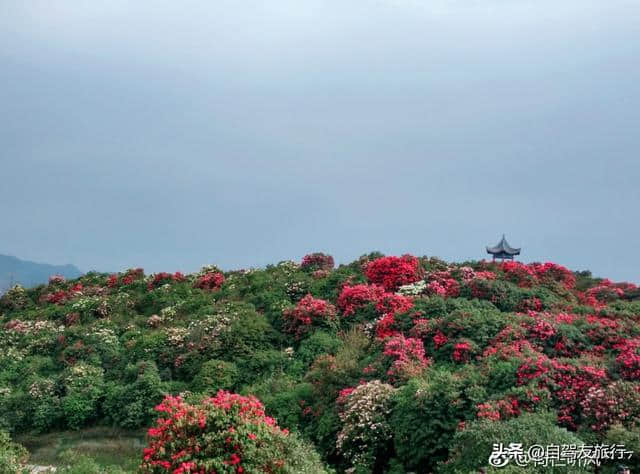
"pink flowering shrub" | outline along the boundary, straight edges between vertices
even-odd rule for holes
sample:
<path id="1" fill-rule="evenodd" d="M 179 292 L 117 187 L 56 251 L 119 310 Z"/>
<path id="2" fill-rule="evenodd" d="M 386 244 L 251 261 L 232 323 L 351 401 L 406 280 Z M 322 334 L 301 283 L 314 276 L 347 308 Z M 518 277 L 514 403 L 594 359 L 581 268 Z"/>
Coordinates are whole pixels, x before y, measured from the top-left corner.
<path id="1" fill-rule="evenodd" d="M 387 374 L 394 379 L 404 379 L 418 375 L 423 372 L 425 368 L 431 364 L 431 360 L 425 357 L 425 352 L 423 344 L 420 339 L 410 338 L 405 338 L 402 334 L 388 340 L 385 345 L 383 353 L 387 358 L 391 360 L 391 366 L 388 371 Z"/>
<path id="2" fill-rule="evenodd" d="M 299 338 L 305 334 L 313 327 L 317 327 L 336 318 L 336 308 L 331 304 L 324 300 L 315 298 L 310 294 L 308 294 L 300 300 L 295 307 L 283 310 L 284 329 L 288 332 L 294 334 Z"/>
<path id="3" fill-rule="evenodd" d="M 65 282 L 65 277 L 61 275 L 51 275 L 48 280 L 49 284 L 49 285 L 53 285 L 60 284 Z"/>
<path id="4" fill-rule="evenodd" d="M 558 423 L 572 429 L 576 429 L 579 423 L 581 410 L 581 403 L 590 387 L 600 387 L 607 383 L 608 377 L 604 369 L 586 365 L 575 365 L 561 362 L 555 359 L 549 359 L 543 356 L 535 360 L 528 360 L 518 368 L 518 384 L 524 384 L 533 381 L 539 388 L 544 387 L 548 388 L 558 412 Z"/>
<path id="5" fill-rule="evenodd" d="M 312 277 L 317 280 L 325 278 L 329 276 L 331 272 L 330 270 L 319 269 L 312 272 Z"/>
<path id="6" fill-rule="evenodd" d="M 426 293 L 429 295 L 436 295 L 446 297 L 458 297 L 460 292 L 460 285 L 455 279 L 449 278 L 447 279 L 436 280 L 430 281 L 427 285 L 427 289 Z"/>
<path id="7" fill-rule="evenodd" d="M 509 397 L 507 398 L 483 403 L 476 405 L 477 413 L 477 417 L 495 421 L 503 420 L 519 416 L 521 412 L 518 399 L 514 397 Z"/>
<path id="8" fill-rule="evenodd" d="M 367 307 L 372 306 L 376 313 L 381 316 L 376 325 L 376 335 L 380 338 L 385 338 L 397 334 L 396 330 L 391 328 L 395 325 L 395 315 L 409 311 L 413 306 L 413 302 L 412 298 L 399 294 L 386 292 L 382 286 L 376 285 L 367 285 L 362 284 L 353 286 L 344 286 L 338 298 L 338 307 L 342 312 L 345 317 L 353 315 L 359 310 Z"/>
<path id="9" fill-rule="evenodd" d="M 377 304 L 385 294 L 385 291 L 383 287 L 376 285 L 372 285 L 358 284 L 360 285 L 348 286 L 344 286 L 338 298 L 337 304 L 344 316 L 354 315 L 357 310 L 366 306 L 371 303 Z"/>
<path id="10" fill-rule="evenodd" d="M 394 329 L 396 315 L 408 311 L 413 307 L 413 303 L 411 299 L 405 296 L 391 293 L 385 293 L 378 301 L 376 305 L 376 310 L 383 315 L 378 321 L 376 325 L 376 336 L 381 339 L 397 335 L 399 334 L 398 330 Z"/>
<path id="11" fill-rule="evenodd" d="M 592 430 L 602 434 L 612 425 L 619 424 L 630 427 L 636 426 L 640 419 L 640 384 L 622 381 L 617 381 L 605 387 L 595 386 L 589 388 L 584 398 L 580 403 L 585 424 Z"/>
<path id="12" fill-rule="evenodd" d="M 402 295 L 391 293 L 384 293 L 377 299 L 375 308 L 379 313 L 384 314 L 390 313 L 397 314 L 409 311 L 413 306 L 413 302 L 411 298 Z"/>
<path id="13" fill-rule="evenodd" d="M 386 291 L 395 291 L 402 285 L 413 283 L 420 280 L 422 273 L 418 259 L 410 255 L 405 255 L 401 257 L 390 256 L 379 258 L 368 263 L 365 268 L 365 274 L 368 280 L 372 283 L 382 285 Z"/>
<path id="14" fill-rule="evenodd" d="M 220 289 L 225 280 L 224 275 L 220 272 L 214 271 L 212 272 L 208 272 L 202 275 L 198 278 L 194 284 L 194 288 L 199 288 L 204 290 L 213 291 Z"/>
<path id="15" fill-rule="evenodd" d="M 123 286 L 127 286 L 132 284 L 136 281 L 140 280 L 144 278 L 144 270 L 141 268 L 134 268 L 126 271 L 123 275 L 117 274 L 113 274 L 108 277 L 107 282 L 107 287 L 112 288 Z"/>
<path id="16" fill-rule="evenodd" d="M 445 297 L 459 297 L 461 285 L 454 276 L 454 274 L 459 274 L 463 281 L 470 281 L 475 273 L 473 270 L 467 267 L 463 267 L 463 269 L 455 270 L 446 270 L 436 271 L 428 273 L 425 279 L 427 283 L 426 294 L 431 295 L 437 295 Z"/>
<path id="17" fill-rule="evenodd" d="M 439 330 L 438 329 L 433 337 L 433 341 L 436 349 L 438 349 L 448 342 L 448 338 Z"/>
<path id="18" fill-rule="evenodd" d="M 551 322 L 540 315 L 534 313 L 533 321 L 525 325 L 528 331 L 527 337 L 530 341 L 534 340 L 538 342 L 544 342 L 552 338 L 556 335 L 556 330 L 554 326 Z"/>
<path id="19" fill-rule="evenodd" d="M 175 282 L 180 282 L 185 281 L 185 276 L 180 272 L 176 272 L 172 274 L 164 272 L 154 274 L 151 280 L 148 284 L 148 289 L 152 290 L 161 286 L 168 283 Z"/>
<path id="20" fill-rule="evenodd" d="M 532 311 L 537 312 L 542 311 L 543 307 L 543 303 L 539 298 L 535 297 L 526 298 L 521 301 L 516 309 L 520 312 L 527 312 Z"/>
<path id="21" fill-rule="evenodd" d="M 618 299 L 624 295 L 624 290 L 616 285 L 609 279 L 605 279 L 598 285 L 589 289 L 585 292 L 585 296 L 588 301 L 595 301 L 597 305 L 609 303 Z"/>
<path id="22" fill-rule="evenodd" d="M 301 269 L 308 269 L 316 271 L 320 270 L 325 271 L 331 271 L 334 267 L 334 260 L 332 256 L 319 252 L 315 252 L 317 253 L 308 254 L 303 257 L 301 264 Z"/>
<path id="23" fill-rule="evenodd" d="M 464 363 L 469 362 L 474 351 L 472 342 L 468 340 L 463 340 L 454 344 L 452 356 L 453 360 L 460 363 Z"/>
<path id="24" fill-rule="evenodd" d="M 206 398 L 197 405 L 188 404 L 180 397 L 167 396 L 155 409 L 160 415 L 153 427 L 148 430 L 149 444 L 144 450 L 141 470 L 145 473 L 169 473 L 174 474 L 197 473 L 277 473 L 294 472 L 310 461 L 299 459 L 303 447 L 300 441 L 278 426 L 277 421 L 266 415 L 262 404 L 256 397 L 239 395 L 220 390 L 215 397 Z"/>
<path id="25" fill-rule="evenodd" d="M 633 339 L 625 339 L 615 346 L 619 351 L 619 353 L 615 360 L 620 375 L 625 379 L 633 381 L 640 380 L 640 338 Z"/>
<path id="26" fill-rule="evenodd" d="M 570 290 L 574 288 L 576 281 L 575 275 L 571 271 L 564 267 L 554 263 L 549 262 L 542 264 L 538 263 L 532 264 L 533 270 L 539 282 L 543 284 L 558 283 L 562 285 L 565 289 Z"/>
<path id="27" fill-rule="evenodd" d="M 59 305 L 63 305 L 75 298 L 83 295 L 84 286 L 80 283 L 77 283 L 66 290 L 62 289 L 41 295 L 40 300 L 42 302 L 54 304 Z"/>
<path id="28" fill-rule="evenodd" d="M 531 266 L 515 261 L 507 261 L 502 264 L 500 268 L 504 274 L 506 280 L 512 282 L 521 287 L 532 287 L 537 281 L 537 275 L 535 271 Z"/>

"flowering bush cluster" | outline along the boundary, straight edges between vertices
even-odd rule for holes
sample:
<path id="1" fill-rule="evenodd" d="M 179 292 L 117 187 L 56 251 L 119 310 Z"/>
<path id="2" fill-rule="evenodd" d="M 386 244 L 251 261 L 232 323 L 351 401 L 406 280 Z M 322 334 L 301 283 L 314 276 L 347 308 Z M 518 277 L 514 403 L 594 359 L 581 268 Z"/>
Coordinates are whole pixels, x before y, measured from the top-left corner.
<path id="1" fill-rule="evenodd" d="M 337 437 L 336 446 L 345 458 L 349 460 L 352 466 L 361 469 L 371 472 L 376 460 L 392 435 L 388 419 L 391 409 L 390 403 L 394 390 L 393 386 L 375 380 L 340 394 L 342 407 L 340 414 L 342 428 Z"/>
<path id="2" fill-rule="evenodd" d="M 202 275 L 198 278 L 194 284 L 195 288 L 212 291 L 220 289 L 225 280 L 224 275 L 220 272 L 215 271 L 213 272 L 208 272 Z"/>
<path id="3" fill-rule="evenodd" d="M 332 256 L 319 252 L 315 252 L 317 253 L 308 254 L 303 257 L 301 264 L 301 268 L 305 269 L 309 269 L 315 271 L 331 271 L 334 267 L 334 260 Z"/>
<path id="4" fill-rule="evenodd" d="M 49 285 L 53 285 L 60 284 L 65 282 L 65 277 L 61 275 L 51 275 L 48 280 Z"/>
<path id="5" fill-rule="evenodd" d="M 22 309 L 26 307 L 29 303 L 29 299 L 25 288 L 18 284 L 19 285 L 15 285 L 6 291 L 5 294 L 0 297 L 0 307 L 10 311 Z"/>
<path id="6" fill-rule="evenodd" d="M 637 289 L 637 285 L 629 283 L 615 283 L 608 279 L 604 279 L 595 286 L 588 289 L 582 296 L 582 301 L 599 309 L 603 307 L 607 304 L 615 301 L 623 297 L 627 292 L 631 292 Z"/>
<path id="7" fill-rule="evenodd" d="M 180 272 L 176 272 L 172 274 L 165 272 L 160 272 L 152 275 L 150 280 L 147 285 L 149 290 L 154 290 L 152 289 L 158 288 L 166 284 L 173 282 L 180 282 L 185 281 L 185 276 Z"/>
<path id="8" fill-rule="evenodd" d="M 590 387 L 580 404 L 586 424 L 594 431 L 602 433 L 615 424 L 620 424 L 633 427 L 640 421 L 640 384 L 622 381 L 617 381 L 605 387 L 599 386 Z"/>
<path id="9" fill-rule="evenodd" d="M 608 380 L 606 370 L 587 365 L 574 365 L 561 362 L 556 359 L 548 359 L 541 357 L 534 361 L 529 361 L 518 367 L 518 380 L 521 385 L 533 380 L 537 387 L 546 387 L 551 394 L 558 411 L 558 422 L 562 425 L 575 429 L 580 422 L 581 404 L 589 389 L 601 387 Z"/>
<path id="10" fill-rule="evenodd" d="M 347 286 L 349 285 L 344 286 L 338 298 L 337 303 L 338 307 L 342 312 L 344 316 L 349 316 L 355 314 L 357 310 L 366 306 L 370 303 L 376 303 L 381 300 L 385 294 L 385 290 L 381 286 L 360 284 L 361 285 Z"/>
<path id="11" fill-rule="evenodd" d="M 394 379 L 401 378 L 409 378 L 421 374 L 426 367 L 430 365 L 431 360 L 426 358 L 423 344 L 420 339 L 412 338 L 406 338 L 402 335 L 390 338 L 385 344 L 383 354 L 389 358 L 392 362 L 391 366 L 387 373 Z"/>
<path id="12" fill-rule="evenodd" d="M 180 474 L 187 473 L 249 473 L 253 472 L 274 473 L 292 472 L 292 456 L 291 443 L 287 443 L 288 431 L 279 427 L 275 420 L 265 414 L 264 407 L 255 397 L 247 397 L 220 390 L 215 397 L 207 398 L 197 405 L 187 403 L 180 397 L 167 397 L 154 409 L 161 414 L 154 427 L 150 428 L 148 434 L 151 440 L 148 447 L 144 449 L 144 460 L 141 467 L 143 472 Z"/>
<path id="13" fill-rule="evenodd" d="M 614 347 L 620 350 L 615 362 L 622 377 L 628 380 L 640 380 L 640 338 L 633 339 L 624 339 Z"/>
<path id="14" fill-rule="evenodd" d="M 338 298 L 338 307 L 342 312 L 345 317 L 353 315 L 359 310 L 371 306 L 379 316 L 375 326 L 375 330 L 377 337 L 383 339 L 397 334 L 398 332 L 393 328 L 395 323 L 395 315 L 401 313 L 408 311 L 413 307 L 413 302 L 411 298 L 400 293 L 393 293 L 385 291 L 384 288 L 378 285 L 367 285 L 362 284 L 353 286 L 344 286 Z"/>
<path id="15" fill-rule="evenodd" d="M 337 313 L 336 308 L 331 304 L 321 299 L 316 299 L 310 293 L 298 302 L 296 306 L 292 308 L 288 308 L 283 311 L 284 329 L 288 332 L 295 334 L 298 338 L 308 332 L 312 326 L 319 326 L 334 319 Z"/>
<path id="16" fill-rule="evenodd" d="M 421 272 L 420 264 L 417 258 L 409 255 L 405 255 L 401 257 L 396 257 L 392 256 L 379 258 L 367 264 L 365 270 L 365 274 L 368 280 L 372 283 L 382 285 L 386 291 L 395 291 L 401 286 L 416 282 L 421 278 Z"/>
<path id="17" fill-rule="evenodd" d="M 79 283 L 72 286 L 68 289 L 62 289 L 56 290 L 50 293 L 43 294 L 41 297 L 41 301 L 45 302 L 59 305 L 63 305 L 69 301 L 79 296 L 83 296 L 83 285 Z"/>
<path id="18" fill-rule="evenodd" d="M 144 279 L 144 271 L 142 268 L 128 269 L 124 274 L 114 274 L 110 275 L 107 281 L 107 286 L 110 288 L 114 288 L 122 286 L 127 286 L 132 284 L 136 281 Z"/>
<path id="19" fill-rule="evenodd" d="M 477 407 L 477 417 L 495 421 L 502 420 L 519 416 L 521 412 L 518 399 L 514 397 L 507 397 L 509 398 L 478 404 Z"/>
<path id="20" fill-rule="evenodd" d="M 135 430 L 151 425 L 156 405 L 159 417 L 151 429 L 141 468 L 147 473 L 246 472 L 324 473 L 315 448 L 337 472 L 472 472 L 487 462 L 489 445 L 524 426 L 540 435 L 588 443 L 613 437 L 633 444 L 640 426 L 640 293 L 635 285 L 594 278 L 587 272 L 574 273 L 555 263 L 481 262 L 450 264 L 437 258 L 387 257 L 375 252 L 336 269 L 332 257 L 318 253 L 305 256 L 301 265 L 288 260 L 261 268 L 223 272 L 211 265 L 194 274 L 160 273 L 146 277 L 140 268 L 114 274 L 91 273 L 70 281 L 52 277 L 51 283 L 34 288 L 13 287 L 0 300 L 0 425 L 15 434 L 77 429 L 97 424 Z M 295 432 L 302 432 L 316 447 L 301 442 Z M 268 412 L 292 433 L 279 428 Z"/>
<path id="21" fill-rule="evenodd" d="M 452 356 L 455 362 L 468 362 L 470 359 L 473 350 L 472 345 L 470 341 L 462 341 L 455 344 Z"/>
<path id="22" fill-rule="evenodd" d="M 563 266 L 549 262 L 543 264 L 539 263 L 535 263 L 528 265 L 515 261 L 508 261 L 501 264 L 501 269 L 504 274 L 506 279 L 516 284 L 521 287 L 530 287 L 537 284 L 553 285 L 555 283 L 562 285 L 565 289 L 570 290 L 575 286 L 576 279 L 573 273 Z"/>

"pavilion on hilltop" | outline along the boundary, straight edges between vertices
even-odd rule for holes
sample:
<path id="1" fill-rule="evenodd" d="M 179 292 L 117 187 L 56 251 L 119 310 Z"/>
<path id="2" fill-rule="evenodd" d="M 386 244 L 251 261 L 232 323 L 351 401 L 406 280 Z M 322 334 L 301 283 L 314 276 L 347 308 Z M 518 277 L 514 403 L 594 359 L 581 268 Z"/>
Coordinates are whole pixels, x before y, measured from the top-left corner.
<path id="1" fill-rule="evenodd" d="M 497 258 L 504 260 L 509 259 L 513 260 L 515 256 L 520 254 L 521 248 L 514 248 L 510 246 L 506 240 L 504 233 L 499 243 L 495 246 L 491 247 L 486 247 L 487 252 L 493 256 L 493 261 Z"/>

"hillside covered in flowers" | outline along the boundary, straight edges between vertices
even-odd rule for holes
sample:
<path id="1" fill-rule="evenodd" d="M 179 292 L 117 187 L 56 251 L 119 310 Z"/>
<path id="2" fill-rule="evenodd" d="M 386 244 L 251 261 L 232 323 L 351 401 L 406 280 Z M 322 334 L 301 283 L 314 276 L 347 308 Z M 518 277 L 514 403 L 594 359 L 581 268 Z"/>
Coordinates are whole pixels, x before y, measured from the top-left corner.
<path id="1" fill-rule="evenodd" d="M 47 284 L 31 289 L 14 287 L 0 299 L 0 429 L 14 437 L 24 433 L 47 433 L 102 425 L 146 432 L 146 448 L 140 452 L 140 473 L 340 472 L 377 473 L 468 473 L 487 466 L 493 443 L 592 445 L 597 443 L 622 444 L 640 454 L 640 290 L 632 283 L 616 283 L 552 263 L 485 262 L 448 263 L 436 258 L 371 254 L 336 268 L 332 256 L 315 252 L 298 263 L 289 261 L 257 269 L 224 272 L 211 265 L 194 274 L 168 273 L 145 274 L 141 268 L 114 274 L 91 273 L 72 281 L 53 276 Z M 550 472 L 547 467 L 507 468 L 500 472 Z M 565 467 L 552 472 L 594 472 L 596 467 Z M 11 450 L 0 445 L 0 458 L 19 464 L 21 459 L 9 459 Z M 604 464 L 599 472 L 613 472 L 615 461 Z M 625 462 L 638 470 L 640 463 L 635 457 Z"/>

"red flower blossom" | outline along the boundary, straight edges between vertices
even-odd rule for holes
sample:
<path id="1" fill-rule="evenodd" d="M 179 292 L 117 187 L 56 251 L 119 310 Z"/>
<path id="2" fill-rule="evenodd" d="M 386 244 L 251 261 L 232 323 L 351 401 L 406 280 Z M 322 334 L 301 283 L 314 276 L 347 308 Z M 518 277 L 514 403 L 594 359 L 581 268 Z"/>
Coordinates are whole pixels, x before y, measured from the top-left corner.
<path id="1" fill-rule="evenodd" d="M 371 303 L 377 304 L 385 294 L 384 288 L 377 285 L 368 285 L 361 284 L 353 286 L 344 286 L 338 298 L 337 304 L 344 316 L 349 316 L 353 314 L 359 309 Z"/>
<path id="2" fill-rule="evenodd" d="M 433 341 L 436 349 L 438 349 L 448 342 L 448 338 L 439 330 L 438 329 L 436 333 L 433 337 Z"/>
<path id="3" fill-rule="evenodd" d="M 401 257 L 390 256 L 378 258 L 367 264 L 365 270 L 365 274 L 368 280 L 373 283 L 382 285 L 388 291 L 396 291 L 399 286 L 416 282 L 421 279 L 421 271 L 418 259 L 410 255 L 405 255 Z"/>
<path id="4" fill-rule="evenodd" d="M 220 272 L 214 272 L 216 271 L 206 273 L 198 278 L 194 285 L 195 288 L 212 291 L 220 289 L 225 280 L 224 275 Z"/>
<path id="5" fill-rule="evenodd" d="M 406 338 L 402 335 L 398 335 L 388 340 L 385 345 L 383 354 L 393 360 L 392 365 L 387 374 L 393 377 L 415 375 L 431 364 L 431 360 L 426 358 L 423 344 L 420 339 L 410 338 Z"/>
<path id="6" fill-rule="evenodd" d="M 336 310 L 333 305 L 324 300 L 315 298 L 310 294 L 308 294 L 300 300 L 294 308 L 288 308 L 283 311 L 284 329 L 288 332 L 296 334 L 299 337 L 306 333 L 312 325 L 318 325 L 326 321 L 336 318 Z"/>
<path id="7" fill-rule="evenodd" d="M 453 359 L 457 362 L 468 362 L 472 348 L 470 343 L 467 341 L 463 341 L 455 344 L 454 346 L 454 350 L 452 355 Z"/>
<path id="8" fill-rule="evenodd" d="M 316 253 L 308 254 L 303 257 L 301 264 L 301 268 L 306 269 L 329 271 L 333 269 L 334 265 L 334 260 L 332 256 L 319 252 Z"/>

